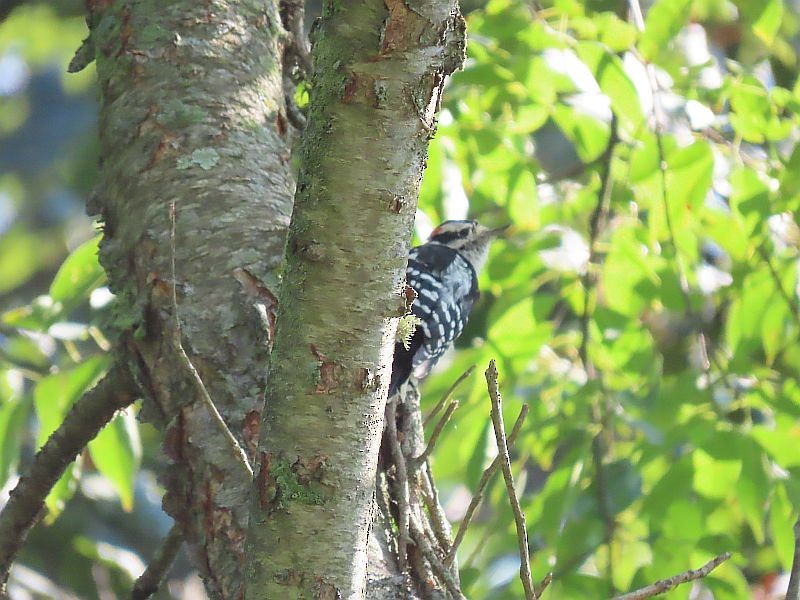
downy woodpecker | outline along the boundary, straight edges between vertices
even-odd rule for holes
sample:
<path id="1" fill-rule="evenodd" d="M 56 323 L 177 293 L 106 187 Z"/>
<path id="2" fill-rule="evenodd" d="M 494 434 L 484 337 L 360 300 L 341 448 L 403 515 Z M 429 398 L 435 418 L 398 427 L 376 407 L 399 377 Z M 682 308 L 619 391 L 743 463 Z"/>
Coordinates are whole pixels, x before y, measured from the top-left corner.
<path id="1" fill-rule="evenodd" d="M 425 244 L 411 249 L 406 273 L 407 283 L 417 294 L 410 311 L 420 320 L 407 347 L 401 342 L 396 342 L 389 393 L 390 398 L 412 374 L 417 378 L 424 377 L 462 331 L 466 323 L 472 306 L 479 296 L 477 275 L 485 264 L 491 242 L 508 227 L 489 229 L 472 220 L 452 220 L 443 223 L 433 231 Z"/>

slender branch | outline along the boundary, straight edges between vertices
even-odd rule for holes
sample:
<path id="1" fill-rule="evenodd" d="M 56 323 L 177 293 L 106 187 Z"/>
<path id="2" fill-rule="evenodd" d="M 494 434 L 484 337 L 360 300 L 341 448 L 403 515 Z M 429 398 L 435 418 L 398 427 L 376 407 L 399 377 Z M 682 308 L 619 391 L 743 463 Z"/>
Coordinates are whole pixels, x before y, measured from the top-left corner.
<path id="1" fill-rule="evenodd" d="M 581 338 L 578 354 L 588 379 L 597 380 L 600 376 L 588 354 L 590 338 L 590 324 L 592 313 L 592 293 L 597 283 L 597 274 L 592 270 L 599 261 L 598 241 L 609 216 L 613 183 L 612 170 L 611 166 L 615 148 L 619 141 L 616 117 L 614 117 L 611 126 L 611 138 L 603 158 L 603 168 L 601 176 L 601 187 L 598 193 L 597 202 L 589 223 L 589 258 L 585 274 L 582 279 L 584 294 L 584 307 L 580 318 Z M 607 407 L 593 400 L 592 407 L 592 421 L 599 426 L 600 430 L 593 439 L 591 447 L 596 476 L 596 486 L 599 509 L 605 525 L 605 542 L 608 548 L 607 577 L 613 594 L 613 581 L 614 565 L 612 553 L 612 544 L 617 524 L 610 513 L 604 461 L 606 448 L 602 438 L 606 423 Z"/>
<path id="2" fill-rule="evenodd" d="M 434 484 L 429 461 L 426 461 L 423 466 L 421 475 L 418 480 L 421 490 L 421 497 L 427 511 L 430 522 L 438 543 L 441 548 L 449 549 L 451 545 L 451 530 L 449 522 L 439 501 L 438 492 Z M 448 562 L 447 565 L 457 571 L 457 567 Z"/>
<path id="3" fill-rule="evenodd" d="M 527 533 L 524 515 L 521 508 L 514 483 L 508 448 L 508 441 L 505 430 L 502 414 L 502 401 L 498 384 L 498 373 L 495 361 L 491 360 L 485 374 L 492 405 L 492 419 L 498 451 L 502 457 L 501 465 L 510 503 L 515 520 L 521 565 L 520 566 L 520 577 L 524 590 L 526 600 L 530 600 L 538 598 L 533 585 L 530 564 Z"/>
<path id="4" fill-rule="evenodd" d="M 176 257 L 176 206 L 174 200 L 170 204 L 170 220 L 171 268 L 172 284 L 171 297 L 175 324 L 172 334 L 173 345 L 181 361 L 194 384 L 197 391 L 223 435 L 227 439 L 232 450 L 238 455 L 239 461 L 246 471 L 249 479 L 253 478 L 253 469 L 244 450 L 230 430 L 216 407 L 199 374 L 184 349 L 182 343 L 181 327 L 178 309 L 177 296 Z"/>
<path id="5" fill-rule="evenodd" d="M 409 516 L 410 512 L 409 497 L 409 486 L 405 459 L 398 438 L 396 417 L 397 395 L 396 397 L 388 402 L 386 408 L 386 435 L 395 467 L 394 480 L 395 493 L 394 497 L 397 504 L 397 517 L 399 533 L 397 537 L 398 555 L 401 570 L 405 567 L 407 559 L 407 546 L 409 539 Z"/>
<path id="6" fill-rule="evenodd" d="M 674 258 L 686 317 L 691 321 L 694 317 L 691 305 L 691 298 L 686 269 L 676 241 L 675 231 L 670 210 L 670 205 L 668 196 L 667 169 L 663 140 L 664 126 L 664 121 L 658 93 L 660 88 L 653 65 L 646 62 L 645 68 L 652 97 L 652 118 L 657 150 L 661 188 L 668 239 L 674 253 Z M 635 25 L 640 32 L 644 31 L 645 24 L 639 0 L 629 0 L 630 11 Z M 710 368 L 709 354 L 706 337 L 704 331 L 698 331 L 698 346 L 700 350 L 703 370 L 708 372 Z"/>
<path id="7" fill-rule="evenodd" d="M 483 498 L 484 492 L 489 482 L 495 473 L 500 467 L 504 458 L 498 453 L 490 465 L 483 471 L 477 487 L 459 527 L 457 534 L 446 559 L 446 564 L 451 564 L 470 524 L 473 517 Z M 507 443 L 508 449 L 513 446 L 520 431 L 528 412 L 529 408 L 527 404 L 524 404 L 508 438 Z"/>
<path id="8" fill-rule="evenodd" d="M 779 274 L 773 264 L 770 255 L 762 245 L 758 245 L 757 251 L 767 266 L 774 283 L 781 297 L 787 305 L 796 323 L 800 326 L 800 306 L 797 301 L 784 287 Z"/>
<path id="9" fill-rule="evenodd" d="M 423 426 L 426 426 L 438 413 L 450 399 L 455 391 L 460 385 L 464 381 L 472 374 L 476 366 L 477 365 L 472 365 L 463 373 L 462 373 L 448 389 L 439 401 L 424 418 L 423 422 Z"/>
<path id="10" fill-rule="evenodd" d="M 436 424 L 427 444 L 422 454 L 413 460 L 412 470 L 416 470 L 421 466 L 425 464 L 433 451 L 440 435 L 445 426 L 459 405 L 458 401 L 452 401 L 448 406 L 445 412 Z"/>
<path id="11" fill-rule="evenodd" d="M 291 45 L 290 49 L 295 55 L 298 61 L 298 65 L 302 70 L 306 79 L 310 79 L 313 68 L 313 64 L 310 45 L 305 30 L 305 25 L 304 0 L 285 0 L 280 3 L 283 14 L 286 28 L 291 37 Z"/>
<path id="12" fill-rule="evenodd" d="M 29 531 L 38 521 L 43 512 L 45 499 L 67 467 L 82 450 L 113 417 L 117 411 L 131 405 L 136 399 L 136 385 L 127 369 L 115 364 L 97 385 L 74 404 L 59 427 L 38 452 L 28 470 L 17 483 L 0 515 L 0 597 L 2 597 L 10 568 Z"/>
<path id="13" fill-rule="evenodd" d="M 553 579 L 553 573 L 549 571 L 536 587 L 537 598 L 541 596 L 551 583 Z"/>
<path id="14" fill-rule="evenodd" d="M 443 581 L 450 596 L 458 600 L 465 600 L 458 583 L 451 572 L 437 554 L 431 545 L 420 523 L 412 516 L 410 523 L 410 528 L 414 541 L 438 578 Z"/>
<path id="15" fill-rule="evenodd" d="M 135 583 L 131 595 L 131 600 L 146 600 L 157 591 L 175 559 L 184 540 L 181 529 L 176 522 L 170 530 L 153 559 Z"/>
<path id="16" fill-rule="evenodd" d="M 591 313 L 590 309 L 591 301 L 591 293 L 596 283 L 596 274 L 592 272 L 593 267 L 598 261 L 598 239 L 609 216 L 613 183 L 611 165 L 615 148 L 619 140 L 616 125 L 616 117 L 613 117 L 611 125 L 611 137 L 607 148 L 602 158 L 603 170 L 601 176 L 601 185 L 598 195 L 597 203 L 589 221 L 589 257 L 585 272 L 582 278 L 582 282 L 584 293 L 584 306 L 580 321 L 581 333 L 581 343 L 578 350 L 580 359 L 588 377 L 594 379 L 596 375 L 592 364 L 588 357 L 589 328 Z"/>
<path id="17" fill-rule="evenodd" d="M 667 579 L 661 580 L 633 592 L 617 596 L 613 600 L 641 600 L 662 594 L 673 589 L 679 585 L 705 577 L 717 567 L 731 557 L 730 553 L 725 552 L 710 561 L 698 569 L 685 571 Z"/>
<path id="18" fill-rule="evenodd" d="M 785 600 L 800 600 L 800 515 L 794 525 L 795 545 L 793 560 L 788 587 Z"/>

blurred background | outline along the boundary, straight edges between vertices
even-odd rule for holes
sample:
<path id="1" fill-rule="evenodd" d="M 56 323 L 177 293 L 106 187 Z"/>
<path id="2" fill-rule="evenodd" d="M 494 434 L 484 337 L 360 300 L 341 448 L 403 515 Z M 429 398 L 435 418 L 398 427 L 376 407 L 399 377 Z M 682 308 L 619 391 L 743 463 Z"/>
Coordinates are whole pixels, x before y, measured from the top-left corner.
<path id="1" fill-rule="evenodd" d="M 644 3 L 645 33 L 640 33 L 627 3 L 613 0 L 465 1 L 470 39 L 467 66 L 449 81 L 421 192 L 416 238 L 421 239 L 443 219 L 473 217 L 489 223 L 513 222 L 512 236 L 496 244 L 480 285 L 484 293 L 462 338 L 422 387 L 426 406 L 433 405 L 456 378 L 474 363 L 479 369 L 455 394 L 462 403 L 438 444 L 433 466 L 449 518 L 458 524 L 494 449 L 482 372 L 490 358 L 497 358 L 510 423 L 525 401 L 532 410 L 512 456 L 528 524 L 535 579 L 554 572 L 549 598 L 602 598 L 696 566 L 726 550 L 734 557 L 699 584 L 683 586 L 669 598 L 783 598 L 794 547 L 792 527 L 800 507 L 800 310 L 798 276 L 800 161 L 798 142 L 800 11 L 797 0 L 662 0 Z M 93 65 L 72 76 L 65 69 L 86 34 L 82 1 L 0 1 L 0 503 L 16 482 L 19 471 L 73 403 L 103 373 L 111 333 L 106 326 L 114 304 L 95 256 L 98 229 L 83 209 L 97 176 L 96 93 Z M 13 598 L 123 598 L 172 523 L 160 508 L 158 434 L 129 411 L 114 419 L 49 496 L 46 521 L 33 532 L 12 575 Z M 502 485 L 494 481 L 459 553 L 464 589 L 470 599 L 521 598 L 514 526 Z M 182 556 L 159 597 L 203 598 L 202 585 Z M 311 1 L 309 19 L 320 11 Z"/>

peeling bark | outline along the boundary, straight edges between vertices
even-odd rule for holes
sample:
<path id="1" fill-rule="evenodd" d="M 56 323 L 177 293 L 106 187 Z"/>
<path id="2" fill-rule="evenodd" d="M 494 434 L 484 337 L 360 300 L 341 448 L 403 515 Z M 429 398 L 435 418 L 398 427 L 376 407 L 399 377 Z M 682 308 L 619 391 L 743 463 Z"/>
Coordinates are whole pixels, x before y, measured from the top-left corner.
<path id="1" fill-rule="evenodd" d="M 270 378 L 262 424 L 248 538 L 247 598 L 363 598 L 367 566 L 367 541 L 372 518 L 377 456 L 382 433 L 385 398 L 389 381 L 396 319 L 406 311 L 402 285 L 419 185 L 445 77 L 462 64 L 464 53 L 464 24 L 455 1 L 370 0 L 362 3 L 327 2 L 316 33 L 309 121 L 303 137 L 301 165 L 281 287 Z"/>
<path id="2" fill-rule="evenodd" d="M 251 484 L 199 396 L 173 344 L 174 322 L 171 289 L 176 286 L 183 346 L 231 432 L 245 448 L 255 451 L 268 355 L 267 329 L 251 290 L 277 290 L 275 270 L 281 259 L 294 188 L 282 85 L 281 46 L 284 35 L 275 1 L 175 0 L 87 1 L 101 95 L 100 138 L 102 149 L 101 182 L 89 210 L 100 214 L 105 226 L 100 258 L 119 301 L 118 325 L 129 333 L 123 351 L 146 396 L 143 413 L 164 432 L 164 450 L 170 463 L 162 479 L 167 491 L 163 506 L 179 524 L 212 598 L 241 598 L 245 531 L 248 519 L 246 498 Z M 177 217 L 175 282 L 171 270 L 170 207 L 174 201 Z"/>

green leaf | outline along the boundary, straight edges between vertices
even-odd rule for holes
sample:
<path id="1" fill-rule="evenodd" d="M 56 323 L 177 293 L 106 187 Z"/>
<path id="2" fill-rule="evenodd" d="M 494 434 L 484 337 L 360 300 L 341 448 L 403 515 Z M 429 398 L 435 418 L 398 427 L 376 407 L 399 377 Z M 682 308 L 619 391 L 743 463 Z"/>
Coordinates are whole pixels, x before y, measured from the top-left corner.
<path id="1" fill-rule="evenodd" d="M 61 302 L 64 306 L 64 312 L 67 313 L 79 303 L 88 297 L 89 293 L 103 282 L 105 278 L 105 273 L 98 261 L 98 247 L 100 235 L 80 245 L 70 254 L 58 270 L 50 286 L 50 296 L 56 303 Z"/>
<path id="2" fill-rule="evenodd" d="M 667 158 L 667 167 L 671 176 L 669 192 L 671 198 L 677 199 L 677 203 L 685 206 L 694 212 L 704 201 L 711 183 L 714 160 L 710 144 L 704 141 L 698 141 L 686 147 L 674 150 Z"/>
<path id="3" fill-rule="evenodd" d="M 600 44 L 584 42 L 578 44 L 577 52 L 582 61 L 590 68 L 603 93 L 610 98 L 612 109 L 624 131 L 631 137 L 637 137 L 645 123 L 645 119 L 636 89 L 624 70 L 621 60 Z"/>
<path id="4" fill-rule="evenodd" d="M 38 264 L 32 257 L 36 257 L 39 250 L 37 237 L 30 232 L 18 227 L 14 227 L 0 236 L 0 293 L 5 293 L 26 282 L 36 271 Z M 20 257 L 30 257 L 25 260 L 20 260 Z"/>
<path id="5" fill-rule="evenodd" d="M 134 480 L 140 464 L 142 451 L 138 428 L 134 416 L 130 410 L 125 410 L 116 415 L 113 420 L 102 429 L 94 440 L 89 443 L 88 448 L 92 461 L 100 473 L 107 478 L 118 492 L 124 510 L 129 511 L 133 508 L 134 492 Z"/>
<path id="6" fill-rule="evenodd" d="M 645 29 L 639 41 L 639 49 L 646 62 L 651 62 L 663 51 L 668 48 L 668 44 L 678 33 L 689 19 L 692 0 L 657 0 L 648 11 L 645 24 Z"/>
<path id="7" fill-rule="evenodd" d="M 69 409 L 100 377 L 108 367 L 110 360 L 107 355 L 97 355 L 89 358 L 75 367 L 47 376 L 38 381 L 34 389 L 34 404 L 39 422 L 39 431 L 37 437 L 37 448 L 42 446 L 53 431 L 60 425 Z"/>
<path id="8" fill-rule="evenodd" d="M 599 41 L 607 46 L 612 52 L 619 53 L 631 49 L 638 37 L 638 32 L 634 25 L 623 20 L 612 12 L 604 12 L 594 16 L 594 20 L 598 27 L 598 37 Z"/>
<path id="9" fill-rule="evenodd" d="M 50 491 L 45 500 L 45 505 L 47 509 L 47 514 L 44 519 L 45 524 L 52 524 L 64 509 L 66 503 L 74 494 L 77 488 L 77 479 L 81 471 L 82 465 L 82 457 L 79 455 L 76 460 L 69 464 L 62 475 Z"/>
<path id="10" fill-rule="evenodd" d="M 740 460 L 723 460 L 715 458 L 701 449 L 696 449 L 692 454 L 694 468 L 693 489 L 703 496 L 710 498 L 725 498 L 730 496 L 739 477 L 742 469 L 742 464 Z"/>
<path id="11" fill-rule="evenodd" d="M 753 32 L 766 46 L 771 47 L 780 28 L 784 13 L 784 5 L 783 0 L 759 0 L 757 3 L 750 0 L 738 0 L 736 3 L 741 11 L 743 19 L 752 23 Z"/>
<path id="12" fill-rule="evenodd" d="M 793 529 L 796 516 L 783 485 L 779 484 L 775 487 L 771 503 L 769 515 L 769 524 L 772 541 L 784 571 L 789 572 L 792 566 L 795 543 Z"/>
<path id="13" fill-rule="evenodd" d="M 6 385 L 6 381 L 11 375 L 10 371 L 0 371 L 0 376 L 3 380 L 0 384 L 0 396 L 2 400 L 0 407 L 0 487 L 4 486 L 10 475 L 15 469 L 19 459 L 22 437 L 26 430 L 25 425 L 29 410 L 29 403 L 20 398 L 11 385 Z"/>
<path id="14" fill-rule="evenodd" d="M 757 171 L 742 168 L 734 171 L 729 179 L 732 187 L 732 193 L 730 201 L 731 207 L 743 220 L 747 237 L 752 237 L 753 233 L 763 227 L 770 212 L 770 191 L 767 184 Z"/>
<path id="15" fill-rule="evenodd" d="M 747 141 L 754 143 L 763 143 L 765 139 L 764 132 L 772 116 L 772 110 L 767 91 L 759 80 L 751 76 L 747 76 L 732 82 L 730 94 L 730 100 L 732 111 L 730 115 L 730 121 L 737 133 Z"/>
<path id="16" fill-rule="evenodd" d="M 581 161 L 588 164 L 600 157 L 607 148 L 610 138 L 610 125 L 589 114 L 584 114 L 579 110 L 565 104 L 558 103 L 553 110 L 553 119 L 565 135 L 573 144 Z"/>
<path id="17" fill-rule="evenodd" d="M 769 454 L 781 468 L 787 469 L 800 466 L 800 454 L 797 450 L 800 446 L 800 428 L 791 417 L 782 417 L 777 419 L 774 426 L 758 425 L 754 426 L 751 435 Z"/>

